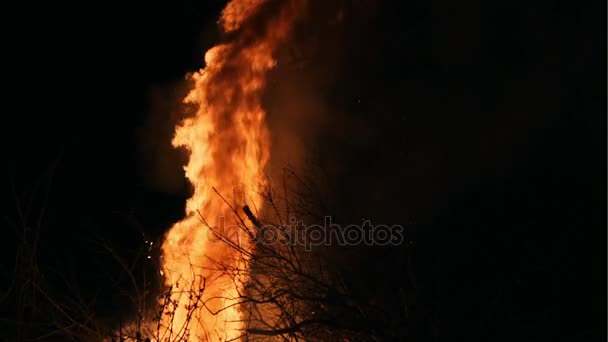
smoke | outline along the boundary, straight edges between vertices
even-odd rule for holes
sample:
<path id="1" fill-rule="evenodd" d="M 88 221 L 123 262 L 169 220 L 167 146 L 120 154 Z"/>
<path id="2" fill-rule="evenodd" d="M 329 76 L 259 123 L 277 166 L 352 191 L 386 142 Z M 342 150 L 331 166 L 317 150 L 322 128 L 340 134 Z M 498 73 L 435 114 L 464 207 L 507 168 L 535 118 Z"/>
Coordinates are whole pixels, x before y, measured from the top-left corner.
<path id="1" fill-rule="evenodd" d="M 187 115 L 188 108 L 180 103 L 186 95 L 189 87 L 188 82 L 183 81 L 164 86 L 157 86 L 151 89 L 149 96 L 149 112 L 145 122 L 139 127 L 137 132 L 139 152 L 139 177 L 145 186 L 153 190 L 169 194 L 184 194 L 188 188 L 188 184 L 184 176 L 183 166 L 186 162 L 187 157 L 184 151 L 176 149 L 170 144 L 174 134 L 176 125 Z"/>
<path id="2" fill-rule="evenodd" d="M 185 195 L 191 187 L 184 175 L 183 168 L 189 157 L 185 150 L 172 145 L 176 127 L 186 118 L 194 115 L 193 106 L 183 103 L 193 85 L 193 80 L 179 80 L 167 84 L 154 86 L 148 93 L 148 112 L 144 122 L 137 130 L 139 166 L 139 178 L 147 188 L 169 194 Z M 277 165 L 296 165 L 300 163 L 303 146 L 309 144 L 319 120 L 324 114 L 323 108 L 320 104 L 318 92 L 313 88 L 320 83 L 302 78 L 302 74 L 294 73 L 294 61 L 284 62 L 280 56 L 270 78 L 271 84 L 267 84 L 264 93 L 279 101 L 265 101 L 264 106 L 268 113 L 272 107 L 273 115 L 267 116 L 267 122 L 271 127 L 274 148 L 270 157 L 275 159 L 274 152 L 281 161 Z M 268 21 L 278 15 L 283 6 L 281 1 L 251 1 L 244 8 L 241 2 L 230 2 L 222 13 L 222 18 L 217 24 L 224 27 L 222 43 L 235 45 L 232 51 L 237 52 L 248 47 L 254 40 L 266 30 Z M 225 88 L 233 89 L 240 75 L 233 74 L 235 68 L 227 67 L 215 80 L 226 84 Z M 218 120 L 218 124 L 227 126 L 219 129 L 227 130 L 231 127 L 230 108 L 225 108 L 224 119 Z M 205 36 L 216 36 L 218 27 L 206 29 L 215 33 Z M 298 7 L 307 1 L 295 1 Z M 285 49 L 276 52 L 283 55 Z M 208 45 L 213 42 L 207 42 L 199 45 Z M 230 55 L 219 57 L 229 59 Z M 279 85 L 280 89 L 274 88 L 273 85 Z M 201 60 L 205 51 L 201 51 Z"/>
<path id="3" fill-rule="evenodd" d="M 315 170 L 321 171 L 326 179 L 320 181 L 333 183 L 343 175 L 352 172 L 344 161 L 347 157 L 346 151 L 352 151 L 352 146 L 366 143 L 374 133 L 364 118 L 356 113 L 365 105 L 357 92 L 352 92 L 353 84 L 343 83 L 358 66 L 349 55 L 358 50 L 356 28 L 362 26 L 361 22 L 373 17 L 374 5 L 364 1 L 327 1 L 310 3 L 308 15 L 277 55 L 277 65 L 270 73 L 264 95 L 264 105 L 267 112 L 267 122 L 271 135 L 271 158 L 267 172 L 271 181 L 280 182 L 283 168 L 287 167 L 301 175 Z"/>
<path id="4" fill-rule="evenodd" d="M 280 178 L 281 169 L 287 166 L 301 173 L 313 159 L 333 177 L 338 177 L 346 171 L 338 156 L 345 146 L 369 138 L 372 133 L 367 125 L 353 113 L 350 104 L 357 104 L 357 95 L 347 98 L 338 81 L 354 69 L 349 57 L 356 42 L 353 38 L 353 27 L 373 11 L 373 4 L 367 1 L 336 1 L 309 3 L 306 15 L 296 27 L 288 41 L 275 53 L 276 65 L 269 73 L 263 95 L 263 105 L 266 112 L 266 123 L 270 132 L 271 145 L 270 162 L 266 170 L 271 180 Z M 192 84 L 184 81 L 154 88 L 150 93 L 150 110 L 147 120 L 139 129 L 141 178 L 146 186 L 156 191 L 174 194 L 185 194 L 190 186 L 184 176 L 183 166 L 187 160 L 187 154 L 171 145 L 176 126 L 187 116 L 191 115 L 190 108 L 182 102 Z M 252 7 L 225 9 L 222 24 L 229 28 L 237 25 L 234 18 L 239 18 L 238 11 L 250 12 L 257 11 L 235 32 L 224 33 L 225 41 L 236 44 L 244 48 L 265 29 L 265 23 L 271 18 L 276 16 L 281 7 L 281 1 L 269 1 Z M 235 76 L 228 70 L 222 74 L 223 82 L 233 82 Z"/>

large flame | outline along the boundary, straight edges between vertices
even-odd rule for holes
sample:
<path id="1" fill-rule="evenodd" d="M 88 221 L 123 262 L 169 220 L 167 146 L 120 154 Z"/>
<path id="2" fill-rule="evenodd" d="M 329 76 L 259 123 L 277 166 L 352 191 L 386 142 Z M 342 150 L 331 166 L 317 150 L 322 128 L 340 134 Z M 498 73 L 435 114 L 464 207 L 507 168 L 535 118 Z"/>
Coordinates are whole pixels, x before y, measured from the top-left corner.
<path id="1" fill-rule="evenodd" d="M 176 129 L 173 146 L 186 148 L 191 155 L 185 169 L 186 176 L 192 184 L 194 191 L 186 206 L 186 217 L 171 228 L 162 247 L 162 265 L 166 285 L 172 286 L 171 302 L 177 303 L 172 315 L 163 315 L 162 322 L 166 333 L 178 335 L 188 323 L 188 334 L 191 340 L 231 340 L 243 335 L 245 318 L 238 305 L 239 287 L 243 280 L 218 269 L 218 263 L 240 269 L 246 268 L 246 262 L 229 246 L 215 239 L 209 227 L 221 227 L 223 232 L 234 240 L 239 240 L 247 250 L 245 233 L 237 227 L 232 209 L 218 194 L 222 195 L 235 209 L 247 204 L 254 209 L 262 204 L 257 191 L 264 183 L 263 171 L 269 159 L 269 134 L 265 124 L 265 113 L 260 102 L 267 71 L 276 64 L 272 54 L 286 38 L 295 20 L 303 12 L 304 0 L 266 2 L 262 0 L 233 0 L 224 9 L 221 20 L 224 30 L 232 35 L 228 43 L 211 48 L 205 55 L 206 67 L 193 75 L 194 87 L 183 101 L 196 107 L 196 114 L 184 120 Z M 189 290 L 205 283 L 200 304 L 193 308 L 192 292 L 180 293 L 180 289 Z"/>

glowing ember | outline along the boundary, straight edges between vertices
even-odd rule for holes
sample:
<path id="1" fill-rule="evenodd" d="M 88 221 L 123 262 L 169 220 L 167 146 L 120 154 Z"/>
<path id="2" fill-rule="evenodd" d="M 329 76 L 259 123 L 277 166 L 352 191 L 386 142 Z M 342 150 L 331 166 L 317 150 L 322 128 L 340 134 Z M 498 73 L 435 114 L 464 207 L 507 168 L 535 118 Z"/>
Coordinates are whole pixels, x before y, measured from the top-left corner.
<path id="1" fill-rule="evenodd" d="M 186 148 L 191 154 L 185 172 L 194 189 L 193 195 L 187 202 L 186 217 L 171 228 L 162 247 L 163 256 L 162 263 L 166 286 L 172 286 L 171 300 L 165 299 L 165 303 L 177 303 L 173 310 L 173 304 L 168 304 L 172 313 L 163 315 L 161 337 L 189 335 L 192 340 L 229 340 L 244 335 L 244 317 L 238 306 L 238 288 L 245 279 L 218 269 L 218 262 L 230 268 L 245 269 L 247 265 L 234 250 L 224 243 L 216 241 L 209 227 L 219 228 L 232 239 L 245 243 L 245 233 L 238 228 L 231 208 L 215 193 L 214 189 L 237 209 L 246 204 L 256 209 L 262 204 L 256 192 L 264 183 L 263 172 L 269 158 L 269 139 L 260 97 L 265 83 L 265 73 L 275 65 L 272 54 L 286 38 L 296 18 L 303 12 L 304 0 L 283 1 L 266 4 L 262 1 L 233 0 L 227 5 L 223 13 L 221 22 L 225 31 L 233 32 L 234 36 L 228 43 L 214 47 L 205 54 L 206 67 L 192 76 L 195 85 L 184 101 L 197 107 L 196 115 L 183 121 L 176 130 L 173 146 Z M 189 291 L 205 285 L 199 300 Z M 269 12 L 273 12 L 271 18 L 261 18 Z M 269 11 L 263 6 L 275 6 Z"/>

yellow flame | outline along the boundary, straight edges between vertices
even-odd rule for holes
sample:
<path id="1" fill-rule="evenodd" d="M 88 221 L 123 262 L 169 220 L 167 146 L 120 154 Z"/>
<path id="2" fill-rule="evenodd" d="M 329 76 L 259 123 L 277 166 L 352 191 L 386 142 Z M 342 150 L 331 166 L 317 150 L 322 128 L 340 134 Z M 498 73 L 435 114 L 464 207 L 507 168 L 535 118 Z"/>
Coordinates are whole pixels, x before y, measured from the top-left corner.
<path id="1" fill-rule="evenodd" d="M 226 6 L 221 19 L 224 30 L 236 34 L 229 43 L 213 47 L 205 55 L 206 67 L 192 76 L 194 87 L 183 101 L 197 108 L 195 115 L 184 120 L 176 129 L 173 146 L 186 148 L 191 154 L 184 173 L 195 189 L 186 206 L 186 217 L 171 228 L 162 247 L 163 258 L 162 265 L 166 285 L 173 286 L 171 301 L 177 303 L 173 314 L 162 316 L 164 335 L 177 334 L 189 322 L 188 334 L 192 340 L 231 340 L 243 335 L 245 317 L 238 307 L 239 287 L 243 280 L 218 269 L 218 262 L 233 268 L 245 269 L 247 263 L 231 248 L 224 243 L 215 241 L 209 227 L 222 227 L 222 232 L 233 239 L 241 241 L 247 249 L 245 233 L 237 227 L 232 210 L 216 193 L 214 189 L 238 209 L 245 204 L 258 209 L 262 203 L 256 191 L 264 184 L 263 171 L 269 159 L 269 133 L 265 124 L 265 113 L 261 104 L 261 93 L 264 87 L 266 72 L 275 65 L 273 53 L 286 38 L 295 20 L 304 10 L 304 0 L 281 1 L 273 3 L 277 8 L 274 16 L 259 21 L 262 7 L 266 5 L 263 0 L 233 0 Z M 205 288 L 201 295 L 204 306 L 186 307 L 194 302 L 188 293 L 180 294 L 180 289 L 200 286 L 204 278 Z"/>

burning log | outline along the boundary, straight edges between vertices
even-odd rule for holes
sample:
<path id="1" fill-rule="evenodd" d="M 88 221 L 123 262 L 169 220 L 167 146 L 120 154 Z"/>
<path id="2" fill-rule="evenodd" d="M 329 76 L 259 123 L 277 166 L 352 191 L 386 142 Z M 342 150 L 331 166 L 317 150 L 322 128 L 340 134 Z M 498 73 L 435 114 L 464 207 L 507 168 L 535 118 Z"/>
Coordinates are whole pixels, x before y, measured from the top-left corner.
<path id="1" fill-rule="evenodd" d="M 253 225 L 261 232 L 263 231 L 263 227 L 262 225 L 252 212 L 249 207 L 250 206 L 246 205 L 242 207 L 245 214 Z"/>

